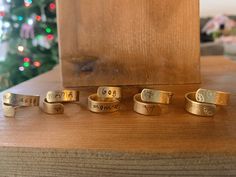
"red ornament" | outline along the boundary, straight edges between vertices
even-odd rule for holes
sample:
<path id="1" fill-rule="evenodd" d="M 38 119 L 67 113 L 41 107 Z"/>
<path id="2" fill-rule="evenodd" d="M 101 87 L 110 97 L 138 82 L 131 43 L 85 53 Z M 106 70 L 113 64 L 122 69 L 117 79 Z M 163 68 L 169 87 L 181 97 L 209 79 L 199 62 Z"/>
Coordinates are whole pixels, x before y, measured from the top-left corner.
<path id="1" fill-rule="evenodd" d="M 54 3 L 50 3 L 49 7 L 50 7 L 51 10 L 55 10 L 56 8 L 56 4 Z"/>
<path id="2" fill-rule="evenodd" d="M 49 40 L 53 40 L 54 39 L 54 35 L 50 34 L 48 35 L 47 36 L 48 41 Z"/>

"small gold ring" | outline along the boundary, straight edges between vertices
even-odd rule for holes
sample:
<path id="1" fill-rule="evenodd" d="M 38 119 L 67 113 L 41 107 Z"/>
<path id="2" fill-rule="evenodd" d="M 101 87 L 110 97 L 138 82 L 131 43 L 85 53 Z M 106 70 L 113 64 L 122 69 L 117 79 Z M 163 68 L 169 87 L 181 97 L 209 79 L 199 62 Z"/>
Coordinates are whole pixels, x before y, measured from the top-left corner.
<path id="1" fill-rule="evenodd" d="M 88 97 L 88 107 L 91 112 L 100 113 L 109 113 L 114 112 L 119 110 L 120 106 L 120 101 L 116 99 L 107 98 L 103 99 L 105 98 L 100 98 L 97 94 L 93 94 Z"/>
<path id="2" fill-rule="evenodd" d="M 64 112 L 64 105 L 60 103 L 51 103 L 47 102 L 47 101 L 46 97 L 43 102 L 43 111 L 48 114 L 63 114 Z"/>
<path id="3" fill-rule="evenodd" d="M 15 117 L 16 111 L 16 109 L 19 107 L 15 106 L 9 105 L 5 103 L 2 104 L 3 109 L 3 113 L 5 117 Z"/>
<path id="4" fill-rule="evenodd" d="M 141 100 L 141 94 L 136 94 L 134 97 L 134 111 L 140 114 L 150 116 L 160 115 L 162 111 L 160 105 L 155 103 L 146 103 Z"/>
<path id="5" fill-rule="evenodd" d="M 3 96 L 3 103 L 14 106 L 39 106 L 40 96 L 25 95 L 19 94 L 9 93 L 5 93 Z"/>
<path id="6" fill-rule="evenodd" d="M 201 88 L 197 90 L 196 95 L 196 99 L 198 102 L 205 103 L 209 103 L 221 106 L 225 106 L 228 105 L 230 97 L 230 93 L 218 91 L 203 89 L 201 89 Z"/>
<path id="7" fill-rule="evenodd" d="M 48 91 L 46 97 L 47 102 L 50 103 L 67 102 L 74 102 L 79 101 L 79 91 L 77 90 L 64 90 L 60 91 Z"/>
<path id="8" fill-rule="evenodd" d="M 207 117 L 211 117 L 215 115 L 216 113 L 216 105 L 207 103 L 201 103 L 197 102 L 195 96 L 196 98 L 196 92 L 190 92 L 185 95 L 185 100 L 186 104 L 185 107 L 186 111 L 190 113 L 195 115 Z"/>
<path id="9" fill-rule="evenodd" d="M 157 90 L 149 89 L 143 89 L 141 93 L 141 100 L 145 102 L 157 103 L 164 104 L 170 104 L 172 96 L 173 96 L 173 93 L 171 92 Z"/>
<path id="10" fill-rule="evenodd" d="M 98 97 L 103 98 L 112 98 L 119 99 L 120 101 L 121 97 L 121 88 L 119 87 L 114 87 L 102 86 L 104 87 L 100 87 L 97 89 L 97 93 Z"/>

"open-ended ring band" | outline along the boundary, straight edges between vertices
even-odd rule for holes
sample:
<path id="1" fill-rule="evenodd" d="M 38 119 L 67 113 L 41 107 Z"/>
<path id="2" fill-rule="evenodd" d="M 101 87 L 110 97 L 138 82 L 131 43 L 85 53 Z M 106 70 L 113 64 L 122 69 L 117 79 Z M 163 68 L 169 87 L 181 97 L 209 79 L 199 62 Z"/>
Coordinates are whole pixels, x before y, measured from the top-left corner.
<path id="1" fill-rule="evenodd" d="M 2 104 L 3 112 L 4 116 L 7 117 L 15 117 L 17 106 L 7 105 L 9 104 L 4 103 Z"/>
<path id="2" fill-rule="evenodd" d="M 119 87 L 110 87 L 102 86 L 104 87 L 100 87 L 97 89 L 97 93 L 98 97 L 103 98 L 115 98 L 120 100 L 121 98 L 121 88 Z"/>
<path id="3" fill-rule="evenodd" d="M 164 104 L 170 104 L 172 96 L 173 96 L 173 93 L 172 92 L 162 91 L 150 89 L 143 89 L 141 93 L 141 100 L 145 102 L 157 103 Z"/>
<path id="4" fill-rule="evenodd" d="M 47 101 L 46 97 L 43 102 L 43 111 L 48 114 L 63 114 L 64 112 L 64 105 L 60 103 L 51 103 L 47 102 Z"/>
<path id="5" fill-rule="evenodd" d="M 198 91 L 197 89 L 196 95 L 196 99 L 198 102 L 205 103 L 209 103 L 221 106 L 225 106 L 228 105 L 230 96 L 230 93 L 218 91 L 203 89 L 199 89 Z"/>
<path id="6" fill-rule="evenodd" d="M 47 102 L 50 103 L 67 102 L 74 102 L 79 101 L 79 91 L 77 90 L 64 90 L 60 91 L 48 91 L 46 97 Z"/>
<path id="7" fill-rule="evenodd" d="M 197 102 L 195 96 L 196 96 L 196 92 L 190 92 L 185 95 L 185 100 L 186 104 L 185 107 L 186 111 L 192 114 L 200 116 L 210 117 L 215 115 L 216 113 L 216 105 L 207 103 L 201 103 Z"/>
<path id="8" fill-rule="evenodd" d="M 100 98 L 97 94 L 93 94 L 88 97 L 88 109 L 93 112 L 98 113 L 109 113 L 114 112 L 119 110 L 120 106 L 120 101 L 116 99 L 107 98 L 103 99 L 105 98 Z"/>
<path id="9" fill-rule="evenodd" d="M 150 116 L 160 115 L 162 111 L 160 105 L 155 103 L 146 103 L 141 100 L 141 94 L 136 94 L 134 97 L 134 111 L 140 114 Z"/>
<path id="10" fill-rule="evenodd" d="M 9 93 L 5 93 L 3 96 L 3 103 L 14 106 L 39 106 L 40 96 L 23 95 L 19 94 Z"/>

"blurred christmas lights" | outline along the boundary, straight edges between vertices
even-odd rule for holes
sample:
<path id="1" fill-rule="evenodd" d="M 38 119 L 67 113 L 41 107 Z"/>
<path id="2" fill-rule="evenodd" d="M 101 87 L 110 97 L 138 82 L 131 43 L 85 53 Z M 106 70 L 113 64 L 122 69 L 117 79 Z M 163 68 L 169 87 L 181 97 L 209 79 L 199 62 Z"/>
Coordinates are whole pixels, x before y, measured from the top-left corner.
<path id="1" fill-rule="evenodd" d="M 21 71 L 24 71 L 26 69 L 22 66 L 21 65 L 18 69 Z"/>
<path id="2" fill-rule="evenodd" d="M 32 64 L 36 67 L 40 67 L 41 65 L 42 64 L 38 61 L 36 61 Z"/>
<path id="3" fill-rule="evenodd" d="M 48 35 L 47 36 L 48 41 L 49 40 L 53 40 L 54 39 L 54 35 L 50 34 Z"/>
<path id="4" fill-rule="evenodd" d="M 30 58 L 26 57 L 22 60 L 25 62 L 30 62 Z"/>
<path id="5" fill-rule="evenodd" d="M 21 45 L 20 45 L 17 47 L 19 52 L 23 52 L 24 51 L 24 47 Z"/>
<path id="6" fill-rule="evenodd" d="M 51 10 L 55 10 L 56 8 L 56 4 L 54 3 L 50 3 L 49 7 L 50 7 Z"/>
<path id="7" fill-rule="evenodd" d="M 44 30 L 48 33 L 51 33 L 52 31 L 52 29 L 48 27 Z"/>
<path id="8" fill-rule="evenodd" d="M 31 18 L 27 20 L 27 22 L 29 25 L 33 25 L 34 22 L 32 18 Z"/>
<path id="9" fill-rule="evenodd" d="M 24 62 L 23 65 L 25 67 L 29 67 L 30 65 L 30 63 L 28 62 Z"/>
<path id="10" fill-rule="evenodd" d="M 35 19 L 38 21 L 41 21 L 41 16 L 37 15 L 36 15 Z"/>
<path id="11" fill-rule="evenodd" d="M 19 16 L 17 17 L 19 21 L 23 21 L 24 17 L 23 19 L 23 16 Z"/>
<path id="12" fill-rule="evenodd" d="M 27 7 L 31 6 L 32 2 L 32 0 L 24 0 L 24 4 L 26 8 Z"/>

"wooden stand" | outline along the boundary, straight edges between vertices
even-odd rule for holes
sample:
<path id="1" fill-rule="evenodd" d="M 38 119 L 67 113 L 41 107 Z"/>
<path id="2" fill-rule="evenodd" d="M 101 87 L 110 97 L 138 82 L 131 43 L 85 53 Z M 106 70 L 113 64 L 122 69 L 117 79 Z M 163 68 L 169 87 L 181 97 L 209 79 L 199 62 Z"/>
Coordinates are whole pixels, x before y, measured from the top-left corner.
<path id="1" fill-rule="evenodd" d="M 90 0 L 58 0 L 58 19 L 60 51 L 60 55 L 62 66 L 63 83 L 65 87 L 91 86 L 108 85 L 139 85 L 162 84 L 173 84 L 196 83 L 200 83 L 200 69 L 199 56 L 200 52 L 199 25 L 199 0 L 181 0 L 177 1 L 169 0 Z"/>
<path id="2" fill-rule="evenodd" d="M 170 113 L 154 117 L 147 117 L 134 113 L 132 109 L 133 103 L 132 98 L 133 94 L 141 90 L 141 87 L 135 87 L 123 88 L 127 95 L 122 102 L 122 107 L 120 111 L 112 114 L 95 114 L 87 111 L 87 96 L 95 92 L 96 88 L 85 88 L 81 90 L 81 99 L 79 104 L 66 104 L 64 115 L 51 116 L 42 112 L 37 108 L 25 108 L 18 110 L 15 119 L 3 117 L 1 109 L 0 122 L 0 176 L 17 176 L 32 177 L 41 176 L 46 177 L 71 176 L 128 176 L 186 176 L 190 177 L 197 176 L 236 176 L 236 99 L 235 95 L 236 89 L 236 63 L 222 57 L 202 58 L 202 75 L 203 81 L 202 85 L 195 84 L 191 85 L 161 86 L 157 88 L 175 92 L 173 104 L 169 107 Z M 228 91 L 233 93 L 230 106 L 220 109 L 214 118 L 204 118 L 188 114 L 184 109 L 184 93 L 195 90 L 200 87 Z M 8 90 L 13 92 L 29 94 L 40 94 L 43 99 L 48 90 L 62 89 L 59 76 L 59 67 L 52 71 Z"/>

